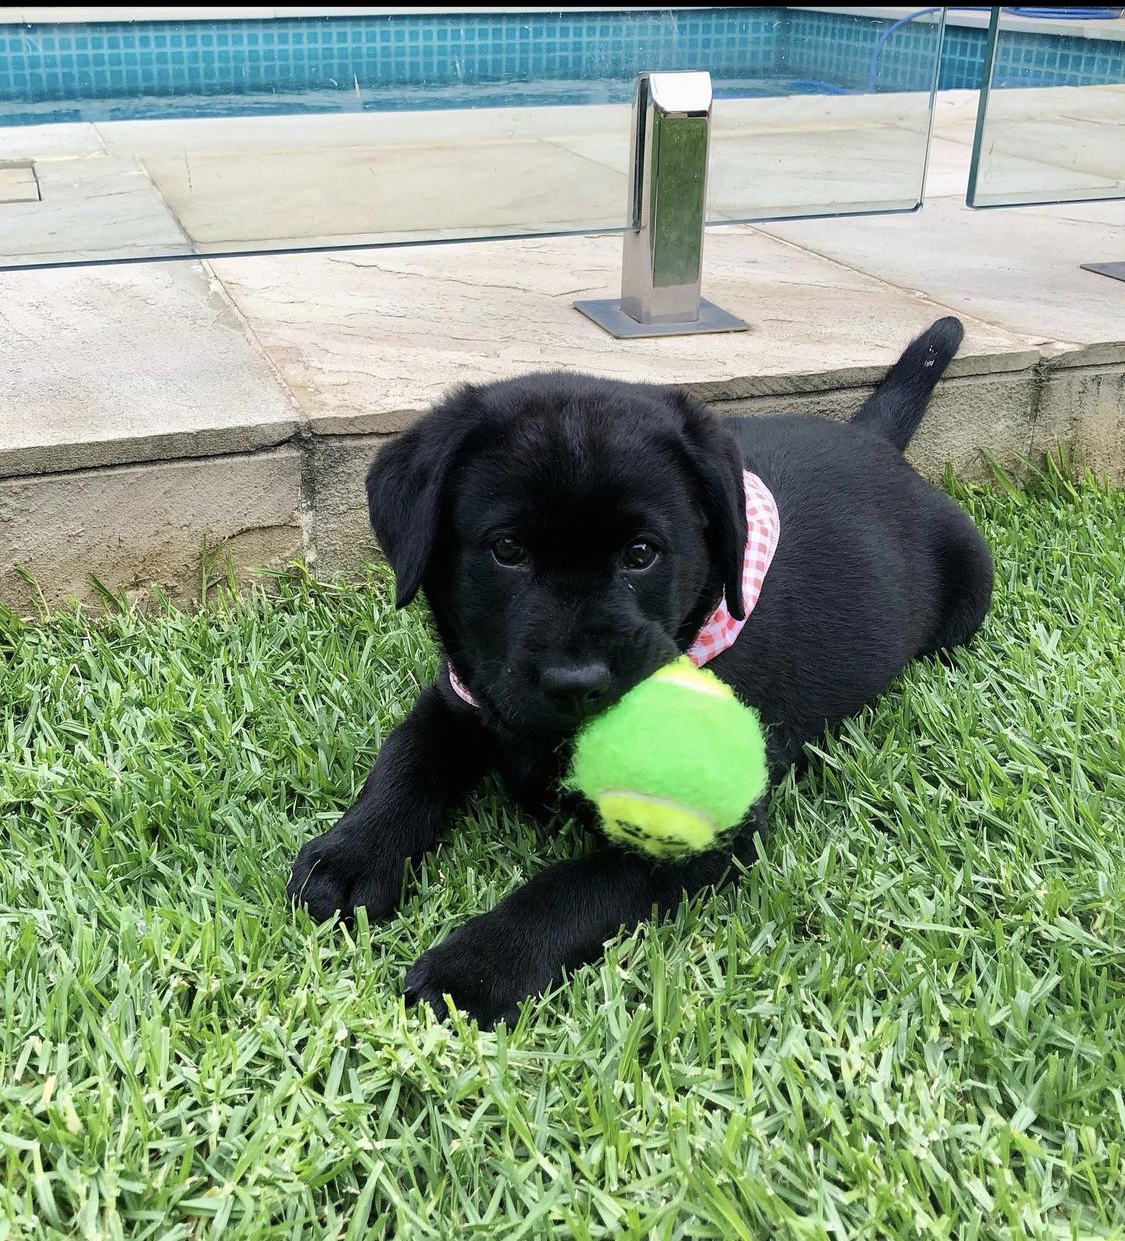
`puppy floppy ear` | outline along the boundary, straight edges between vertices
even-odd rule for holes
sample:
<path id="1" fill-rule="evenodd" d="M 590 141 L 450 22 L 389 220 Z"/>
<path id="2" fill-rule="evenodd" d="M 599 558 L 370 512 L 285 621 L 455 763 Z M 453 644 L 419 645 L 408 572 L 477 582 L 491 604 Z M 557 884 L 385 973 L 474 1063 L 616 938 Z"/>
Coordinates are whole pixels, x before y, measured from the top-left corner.
<path id="1" fill-rule="evenodd" d="M 733 618 L 741 620 L 745 615 L 742 582 L 747 533 L 746 506 L 742 456 L 734 438 L 711 413 L 685 394 L 676 393 L 676 403 L 683 416 L 683 444 L 697 484 L 707 524 L 706 535 L 712 555 L 721 572 L 727 607 Z"/>
<path id="2" fill-rule="evenodd" d="M 370 521 L 379 544 L 396 576 L 396 607 L 403 608 L 411 602 L 420 588 L 436 540 L 443 497 L 456 454 L 462 443 L 476 407 L 477 390 L 469 386 L 459 389 L 379 452 L 367 473 L 366 486 Z"/>

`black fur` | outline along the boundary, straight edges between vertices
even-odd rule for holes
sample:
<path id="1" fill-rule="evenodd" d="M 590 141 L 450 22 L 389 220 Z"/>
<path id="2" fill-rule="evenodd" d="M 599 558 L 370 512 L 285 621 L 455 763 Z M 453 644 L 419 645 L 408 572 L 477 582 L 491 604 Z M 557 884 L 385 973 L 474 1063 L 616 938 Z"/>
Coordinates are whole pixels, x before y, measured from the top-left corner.
<path id="1" fill-rule="evenodd" d="M 852 418 L 852 424 L 874 431 L 888 440 L 901 451 L 906 448 L 921 420 L 934 387 L 960 346 L 964 334 L 961 322 L 952 316 L 940 320 L 910 344 L 877 390 Z"/>
<path id="2" fill-rule="evenodd" d="M 570 736 L 584 713 L 607 705 L 688 645 L 724 591 L 736 611 L 745 531 L 741 486 L 743 465 L 767 482 L 779 506 L 782 536 L 760 597 L 737 643 L 710 664 L 769 724 L 770 763 L 776 775 L 798 760 L 805 743 L 874 699 L 912 658 L 956 646 L 972 636 L 989 607 L 993 573 L 987 548 L 962 510 L 911 470 L 901 455 L 963 333 L 956 319 L 942 319 L 914 342 L 849 425 L 807 416 L 716 419 L 690 397 L 674 390 L 551 372 L 457 391 L 380 453 L 367 479 L 372 524 L 396 574 L 400 607 L 424 589 L 445 650 L 481 705 L 474 710 L 454 695 L 444 671 L 385 744 L 357 802 L 326 835 L 303 846 L 288 887 L 316 918 L 346 917 L 363 904 L 373 918 L 390 915 L 399 900 L 404 862 L 429 850 L 444 816 L 488 770 L 498 770 L 527 809 L 550 815 Z M 425 953 L 406 976 L 407 995 L 444 1011 L 446 994 L 485 1025 L 511 1018 L 522 1000 L 548 987 L 564 970 L 599 957 L 604 940 L 729 873 L 732 852 L 748 864 L 765 816 L 760 803 L 732 847 L 679 864 L 659 864 L 608 846 L 550 869 Z M 628 569 L 622 553 L 639 540 L 660 551 L 651 567 Z M 518 540 L 529 560 L 505 566 L 490 551 L 499 539 Z"/>

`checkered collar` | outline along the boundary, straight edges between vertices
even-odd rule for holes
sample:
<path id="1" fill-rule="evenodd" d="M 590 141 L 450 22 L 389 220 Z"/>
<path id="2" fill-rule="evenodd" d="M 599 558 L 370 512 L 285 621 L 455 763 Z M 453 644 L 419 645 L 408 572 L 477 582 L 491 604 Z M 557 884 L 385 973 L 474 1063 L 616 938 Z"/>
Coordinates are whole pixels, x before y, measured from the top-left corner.
<path id="1" fill-rule="evenodd" d="M 747 526 L 747 540 L 743 563 L 742 588 L 745 616 L 742 620 L 735 619 L 728 609 L 725 594 L 699 631 L 687 654 L 696 667 L 701 667 L 732 646 L 738 637 L 757 602 L 767 573 L 775 553 L 780 533 L 779 515 L 773 495 L 759 477 L 749 471 L 743 471 Z M 454 670 L 450 662 L 446 666 L 451 688 L 467 704 L 474 707 L 479 705 Z"/>

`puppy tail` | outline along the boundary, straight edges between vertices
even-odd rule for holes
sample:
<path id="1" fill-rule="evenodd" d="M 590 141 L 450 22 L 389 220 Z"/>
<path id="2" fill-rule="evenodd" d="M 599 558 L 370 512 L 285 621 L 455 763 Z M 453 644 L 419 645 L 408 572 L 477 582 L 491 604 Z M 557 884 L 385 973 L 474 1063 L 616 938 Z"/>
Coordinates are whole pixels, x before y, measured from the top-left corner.
<path id="1" fill-rule="evenodd" d="M 851 419 L 852 425 L 863 426 L 879 434 L 901 450 L 905 449 L 921 421 L 934 387 L 957 352 L 964 335 L 962 323 L 956 317 L 946 317 L 939 320 L 909 344 L 876 391 Z"/>

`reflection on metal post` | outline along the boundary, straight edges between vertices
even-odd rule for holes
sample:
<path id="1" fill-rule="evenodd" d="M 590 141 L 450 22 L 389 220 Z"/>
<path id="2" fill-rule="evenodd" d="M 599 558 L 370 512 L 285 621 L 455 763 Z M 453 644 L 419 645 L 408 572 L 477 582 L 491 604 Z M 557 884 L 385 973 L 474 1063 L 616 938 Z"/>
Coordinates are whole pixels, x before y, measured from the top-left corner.
<path id="1" fill-rule="evenodd" d="M 575 307 L 617 338 L 745 330 L 748 325 L 700 297 L 712 94 L 710 75 L 706 71 L 638 74 L 633 105 L 627 230 L 624 239 L 621 299 L 577 301 Z"/>

